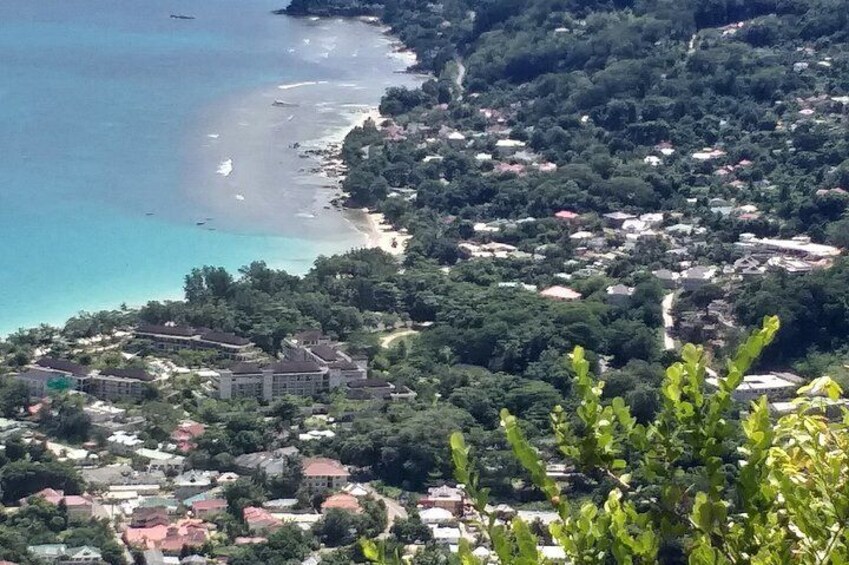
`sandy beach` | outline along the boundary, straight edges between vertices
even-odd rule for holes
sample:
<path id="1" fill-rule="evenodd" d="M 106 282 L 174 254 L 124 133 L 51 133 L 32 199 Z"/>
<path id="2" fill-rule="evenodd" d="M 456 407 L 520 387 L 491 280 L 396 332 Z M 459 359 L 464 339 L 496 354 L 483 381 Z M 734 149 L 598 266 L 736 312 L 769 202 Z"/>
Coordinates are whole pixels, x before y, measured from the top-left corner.
<path id="1" fill-rule="evenodd" d="M 383 214 L 367 209 L 344 208 L 345 216 L 354 228 L 365 236 L 365 246 L 369 248 L 379 248 L 390 254 L 397 256 L 403 255 L 407 244 L 411 236 L 396 229 L 387 222 Z M 374 107 L 366 110 L 355 119 L 351 127 L 346 129 L 341 139 L 329 139 L 325 149 L 328 155 L 322 162 L 322 174 L 335 179 L 341 192 L 341 184 L 345 174 L 345 168 L 339 154 L 344 137 L 354 128 L 363 126 L 371 119 L 377 126 L 384 120 L 378 108 Z"/>
<path id="2" fill-rule="evenodd" d="M 380 249 L 394 256 L 399 257 L 403 255 L 407 245 L 412 236 L 407 233 L 394 229 L 386 220 L 382 213 L 371 211 L 367 208 L 357 209 L 350 208 L 345 211 L 346 217 L 353 227 L 365 237 L 365 248 Z M 356 248 L 361 246 L 353 246 Z"/>

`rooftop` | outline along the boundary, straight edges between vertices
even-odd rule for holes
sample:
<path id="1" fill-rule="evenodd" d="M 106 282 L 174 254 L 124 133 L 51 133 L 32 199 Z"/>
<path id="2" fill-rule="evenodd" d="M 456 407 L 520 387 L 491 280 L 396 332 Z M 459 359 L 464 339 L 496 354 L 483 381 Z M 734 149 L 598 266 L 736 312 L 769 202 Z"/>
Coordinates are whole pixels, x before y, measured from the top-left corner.
<path id="1" fill-rule="evenodd" d="M 781 373 L 769 373 L 771 374 L 751 375 L 746 375 L 737 390 L 754 392 L 785 388 L 795 388 L 801 385 L 798 376 Z M 718 388 L 719 382 L 717 377 L 707 377 L 706 382 L 713 387 Z"/>
<path id="2" fill-rule="evenodd" d="M 153 325 L 141 325 L 136 328 L 136 333 L 141 334 L 158 335 L 180 337 L 191 337 L 199 333 L 193 328 L 181 326 Z"/>
<path id="3" fill-rule="evenodd" d="M 541 291 L 540 295 L 547 298 L 551 298 L 557 300 L 561 300 L 568 301 L 580 299 L 583 296 L 578 292 L 567 287 L 561 286 L 553 286 Z"/>
<path id="4" fill-rule="evenodd" d="M 69 373 L 80 376 L 84 376 L 90 374 L 90 369 L 84 366 L 68 360 L 60 359 L 49 357 L 42 357 L 34 363 L 37 365 L 44 368 Z"/>
<path id="5" fill-rule="evenodd" d="M 133 380 L 148 382 L 153 381 L 155 378 L 143 369 L 139 368 L 108 368 L 101 371 L 101 375 Z"/>
<path id="6" fill-rule="evenodd" d="M 324 361 L 329 362 L 337 360 L 339 356 L 336 349 L 328 345 L 318 345 L 309 349 L 312 353 Z"/>
<path id="7" fill-rule="evenodd" d="M 244 346 L 251 345 L 252 342 L 248 339 L 236 335 L 231 333 L 217 332 L 209 332 L 202 334 L 201 338 L 206 341 L 227 345 L 238 346 Z"/>
<path id="8" fill-rule="evenodd" d="M 303 460 L 303 474 L 307 477 L 321 477 L 325 476 L 348 477 L 349 473 L 342 463 L 336 460 L 325 458 L 307 458 Z"/>
<path id="9" fill-rule="evenodd" d="M 339 509 L 351 512 L 358 513 L 362 511 L 358 499 L 353 495 L 345 493 L 336 493 L 327 498 L 321 505 L 322 511 L 333 509 Z"/>

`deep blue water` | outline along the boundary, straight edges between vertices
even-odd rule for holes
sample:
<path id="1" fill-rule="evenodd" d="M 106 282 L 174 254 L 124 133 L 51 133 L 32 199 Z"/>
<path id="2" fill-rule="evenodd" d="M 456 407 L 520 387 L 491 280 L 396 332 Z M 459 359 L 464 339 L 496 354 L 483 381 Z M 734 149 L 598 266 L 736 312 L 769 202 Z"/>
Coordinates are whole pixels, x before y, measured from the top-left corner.
<path id="1" fill-rule="evenodd" d="M 283 0 L 2 0 L 0 8 L 0 333 L 42 322 L 58 323 L 80 310 L 140 303 L 150 298 L 179 297 L 183 275 L 193 266 L 215 264 L 234 269 L 255 258 L 296 271 L 304 271 L 318 254 L 340 251 L 358 240 L 356 234 L 340 219 L 328 219 L 304 241 L 293 236 L 305 232 L 289 221 L 280 234 L 246 225 L 212 231 L 195 223 L 204 210 L 192 211 L 198 199 L 182 186 L 194 172 L 186 170 L 192 132 L 200 128 L 205 110 L 248 91 L 304 80 L 344 80 L 362 73 L 335 55 L 321 59 L 305 48 L 310 38 L 329 32 L 307 22 L 269 15 Z M 399 62 L 376 58 L 368 71 L 381 77 L 365 95 L 373 104 Z M 332 34 L 374 38 L 378 33 L 351 22 L 330 22 Z M 198 18 L 190 21 L 170 19 L 170 13 L 192 14 Z"/>

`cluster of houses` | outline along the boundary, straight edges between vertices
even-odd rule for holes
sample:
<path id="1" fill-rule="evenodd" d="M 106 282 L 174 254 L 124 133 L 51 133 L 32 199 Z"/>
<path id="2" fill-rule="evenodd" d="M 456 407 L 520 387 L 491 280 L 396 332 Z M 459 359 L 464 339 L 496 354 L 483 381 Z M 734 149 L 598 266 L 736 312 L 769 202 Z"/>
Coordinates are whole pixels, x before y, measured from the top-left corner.
<path id="1" fill-rule="evenodd" d="M 274 453 L 244 456 L 237 459 L 238 473 L 189 470 L 179 467 L 166 471 L 152 464 L 146 471 L 138 471 L 126 463 L 83 468 L 82 473 L 89 491 L 78 494 L 67 494 L 60 490 L 46 488 L 18 501 L 20 507 L 39 501 L 54 506 L 64 505 L 71 521 L 86 521 L 92 518 L 109 520 L 128 550 L 133 549 L 143 553 L 146 563 L 185 563 L 178 559 L 212 541 L 238 545 L 260 543 L 285 523 L 292 523 L 308 531 L 330 508 L 340 508 L 357 513 L 362 512 L 358 498 L 374 495 L 371 488 L 350 484 L 348 469 L 336 460 L 324 458 L 305 458 L 301 460 L 302 486 L 308 494 L 329 493 L 319 511 L 303 507 L 294 499 L 271 500 L 261 505 L 244 507 L 241 513 L 249 535 L 229 539 L 215 524 L 213 517 L 231 510 L 224 496 L 224 486 L 259 469 L 273 476 L 284 471 L 275 468 Z M 99 548 L 93 546 L 73 547 L 56 544 L 43 544 L 28 547 L 33 556 L 51 563 L 84 563 L 105 565 Z M 198 563 L 206 563 L 207 559 L 195 557 Z"/>
<path id="2" fill-rule="evenodd" d="M 467 541 L 473 549 L 473 554 L 483 563 L 497 563 L 494 551 L 489 545 L 482 544 L 481 517 L 472 507 L 461 485 L 455 486 L 445 485 L 429 488 L 427 494 L 417 501 L 417 512 L 423 524 L 429 528 L 433 541 L 457 553 L 461 540 Z M 553 511 L 516 510 L 505 504 L 501 504 L 487 509 L 501 524 L 518 517 L 530 524 L 539 523 L 545 526 L 559 519 L 557 513 Z M 563 564 L 567 562 L 564 550 L 561 546 L 543 544 L 537 547 L 538 552 L 546 558 L 546 563 Z M 418 545 L 407 545 L 405 549 L 406 556 L 412 556 L 422 548 Z"/>
<path id="3" fill-rule="evenodd" d="M 79 468 L 87 491 L 68 493 L 48 487 L 18 502 L 21 507 L 39 499 L 48 504 L 65 507 L 71 520 L 105 518 L 112 524 L 126 548 L 141 551 L 147 564 L 198 565 L 207 561 L 191 553 L 211 541 L 235 545 L 259 543 L 284 524 L 293 523 L 306 530 L 312 527 L 331 508 L 361 513 L 360 498 L 376 495 L 370 487 L 349 484 L 349 470 L 337 460 L 319 457 L 300 458 L 298 447 L 291 446 L 240 455 L 233 460 L 233 472 L 204 471 L 191 468 L 188 457 L 208 430 L 206 425 L 189 419 L 181 420 L 164 441 L 154 441 L 142 432 L 147 422 L 143 411 L 133 407 L 133 403 L 146 399 L 147 387 L 156 387 L 160 394 L 168 394 L 170 377 L 184 373 L 172 367 L 167 358 L 145 358 L 145 367 L 96 369 L 64 359 L 42 357 L 8 377 L 25 384 L 34 401 L 28 415 L 36 416 L 53 405 L 51 393 L 69 392 L 85 399 L 83 410 L 101 439 L 71 446 L 44 437 L 29 418 L 0 420 L 0 440 L 19 436 L 27 443 L 40 443 L 60 460 Z M 251 341 L 215 332 L 168 325 L 139 327 L 134 333 L 123 336 L 120 345 L 128 343 L 125 338 L 166 353 L 185 349 L 216 352 L 220 368 L 192 372 L 203 383 L 197 394 L 221 398 L 253 398 L 270 402 L 284 395 L 310 396 L 341 388 L 351 399 L 389 401 L 414 399 L 414 392 L 381 379 L 368 378 L 367 360 L 347 353 L 319 331 L 304 330 L 285 340 L 278 360 L 259 353 Z M 215 524 L 214 515 L 232 511 L 224 497 L 224 488 L 233 481 L 259 473 L 272 478 L 294 473 L 293 464 L 301 465 L 301 489 L 310 494 L 329 494 L 318 511 L 294 499 L 273 500 L 239 510 L 249 533 L 231 540 Z M 49 563 L 106 565 L 99 547 L 38 544 L 28 548 L 34 557 Z M 308 418 L 296 439 L 302 443 L 334 437 L 335 419 L 317 412 Z"/>
<path id="4" fill-rule="evenodd" d="M 244 362 L 255 360 L 263 355 L 250 340 L 231 333 L 220 332 L 175 325 L 140 325 L 134 333 L 136 339 L 149 341 L 157 350 L 173 352 L 181 350 L 210 351 L 229 360 Z"/>
<path id="5" fill-rule="evenodd" d="M 514 287 L 539 293 L 542 297 L 558 301 L 575 301 L 583 298 L 580 292 L 568 286 L 568 282 L 576 279 L 608 275 L 609 267 L 616 261 L 639 252 L 638 244 L 642 241 L 657 241 L 665 251 L 669 268 L 658 269 L 652 272 L 662 287 L 671 292 L 691 292 L 711 284 L 724 285 L 778 271 L 793 275 L 829 268 L 842 253 L 841 248 L 812 242 L 807 235 L 788 238 L 762 238 L 750 233 L 742 233 L 732 248 L 735 259 L 727 264 L 712 264 L 704 261 L 705 251 L 708 247 L 708 230 L 693 219 L 688 222 L 682 212 L 634 214 L 618 211 L 601 215 L 581 214 L 571 210 L 559 210 L 553 217 L 568 228 L 572 249 L 572 257 L 564 261 L 564 270 L 554 276 L 564 283 L 540 288 L 522 281 L 501 281 L 499 287 Z M 524 250 L 515 245 L 497 241 L 504 231 L 514 229 L 523 223 L 540 221 L 534 217 L 518 220 L 499 219 L 474 224 L 474 237 L 459 244 L 460 256 L 468 260 L 485 259 L 518 259 L 532 261 L 545 259 L 550 245 Z M 682 327 L 685 334 L 697 327 L 708 332 L 704 341 L 709 342 L 725 328 L 734 327 L 730 304 L 724 300 L 718 300 L 703 312 L 689 312 L 675 325 Z M 627 308 L 635 288 L 622 284 L 613 284 L 605 289 L 607 303 Z M 674 150 L 667 146 L 663 146 L 667 153 Z"/>

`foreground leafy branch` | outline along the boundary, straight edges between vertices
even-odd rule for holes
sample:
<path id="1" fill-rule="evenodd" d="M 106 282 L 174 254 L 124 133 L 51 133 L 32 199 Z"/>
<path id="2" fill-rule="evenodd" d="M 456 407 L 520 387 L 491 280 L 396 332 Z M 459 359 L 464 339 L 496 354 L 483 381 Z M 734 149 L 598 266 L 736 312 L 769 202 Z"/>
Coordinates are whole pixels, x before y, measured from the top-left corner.
<path id="1" fill-rule="evenodd" d="M 557 483 L 547 475 L 545 464 L 523 433 L 517 418 L 504 409 L 500 420 L 511 449 L 534 484 L 548 499 L 561 518 L 549 526 L 552 539 L 563 548 L 569 561 L 576 564 L 629 563 L 657 563 L 661 546 L 681 544 L 691 565 L 707 565 L 804 563 L 817 565 L 847 563 L 849 551 L 849 412 L 836 403 L 843 391 L 826 376 L 799 390 L 795 411 L 772 422 L 765 397 L 754 403 L 742 423 L 732 420 L 733 392 L 740 386 L 747 371 L 780 329 L 778 318 L 770 317 L 744 342 L 717 381 L 715 392 L 707 393 L 706 381 L 709 371 L 703 348 L 685 345 L 681 361 L 668 367 L 661 388 L 662 406 L 654 421 L 645 426 L 638 425 L 621 397 L 605 402 L 602 395 L 604 383 L 591 377 L 583 349 L 578 346 L 570 356 L 579 406 L 572 416 L 558 405 L 550 417 L 558 451 L 577 472 L 600 485 L 609 485 L 603 505 L 586 502 L 577 507 L 570 505 Z M 465 486 L 478 524 L 501 565 L 533 565 L 544 562 L 529 526 L 517 517 L 508 523 L 497 519 L 489 504 L 489 496 L 471 462 L 471 451 L 459 432 L 450 437 L 456 480 Z M 364 541 L 364 553 L 372 562 L 386 564 L 401 562 L 397 555 L 387 557 L 380 545 Z M 458 554 L 463 565 L 483 564 L 464 539 Z M 837 408 L 842 418 L 831 422 L 826 414 Z"/>

